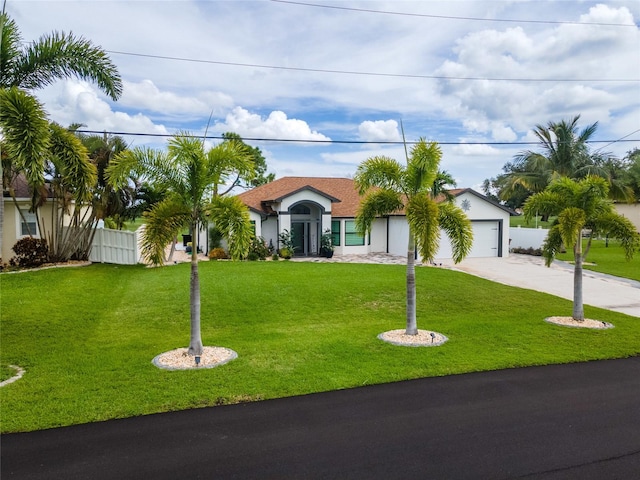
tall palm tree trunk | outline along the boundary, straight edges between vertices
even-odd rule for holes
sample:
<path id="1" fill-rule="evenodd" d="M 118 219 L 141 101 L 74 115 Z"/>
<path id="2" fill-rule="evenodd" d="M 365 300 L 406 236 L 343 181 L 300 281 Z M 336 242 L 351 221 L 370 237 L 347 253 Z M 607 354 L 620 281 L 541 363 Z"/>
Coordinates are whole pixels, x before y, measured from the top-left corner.
<path id="1" fill-rule="evenodd" d="M 417 335 L 416 307 L 416 294 L 415 271 L 415 239 L 412 232 L 410 232 L 407 256 L 406 292 L 406 335 Z"/>
<path id="2" fill-rule="evenodd" d="M 191 355 L 201 355 L 203 348 L 201 337 L 200 318 L 200 291 L 197 258 L 195 260 L 196 253 L 192 252 L 190 284 L 190 315 L 191 335 L 188 353 Z"/>
<path id="3" fill-rule="evenodd" d="M 584 321 L 583 292 L 583 266 L 582 243 L 582 236 L 580 234 L 574 250 L 574 282 L 573 305 L 573 319 L 579 321 Z"/>
<path id="4" fill-rule="evenodd" d="M 188 351 L 189 355 L 201 355 L 203 350 L 203 346 L 201 338 L 200 311 L 201 304 L 200 301 L 200 291 L 198 265 L 197 248 L 192 246 L 191 257 L 190 294 L 190 316 L 191 332 L 190 345 Z M 192 231 L 196 232 L 197 225 L 192 225 Z"/>

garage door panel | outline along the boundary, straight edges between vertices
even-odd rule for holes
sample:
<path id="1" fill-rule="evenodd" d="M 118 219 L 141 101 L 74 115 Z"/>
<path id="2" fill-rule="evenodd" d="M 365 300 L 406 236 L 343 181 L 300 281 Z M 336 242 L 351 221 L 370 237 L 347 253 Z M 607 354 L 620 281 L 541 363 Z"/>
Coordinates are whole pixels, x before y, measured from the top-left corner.
<path id="1" fill-rule="evenodd" d="M 486 222 L 482 221 L 472 221 L 472 229 L 474 237 L 472 248 L 468 256 L 469 258 L 480 257 L 498 257 L 498 250 L 500 236 L 499 235 L 499 225 L 497 221 Z M 450 238 L 443 231 L 441 235 L 440 246 L 436 258 L 452 258 L 453 255 Z"/>

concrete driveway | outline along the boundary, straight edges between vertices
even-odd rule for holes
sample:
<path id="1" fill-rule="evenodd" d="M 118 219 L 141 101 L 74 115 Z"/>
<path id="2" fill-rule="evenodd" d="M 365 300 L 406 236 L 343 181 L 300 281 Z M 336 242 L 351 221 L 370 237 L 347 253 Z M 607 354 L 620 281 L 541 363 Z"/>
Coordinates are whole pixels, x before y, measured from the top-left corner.
<path id="1" fill-rule="evenodd" d="M 457 265 L 450 259 L 436 260 L 445 267 L 461 271 L 500 283 L 547 293 L 571 300 L 573 299 L 573 265 L 566 262 L 556 261 L 548 268 L 544 265 L 544 258 L 529 255 L 511 254 L 507 257 L 479 258 L 467 258 Z M 583 277 L 583 298 L 585 304 L 618 312 L 640 318 L 640 282 L 584 270 Z"/>

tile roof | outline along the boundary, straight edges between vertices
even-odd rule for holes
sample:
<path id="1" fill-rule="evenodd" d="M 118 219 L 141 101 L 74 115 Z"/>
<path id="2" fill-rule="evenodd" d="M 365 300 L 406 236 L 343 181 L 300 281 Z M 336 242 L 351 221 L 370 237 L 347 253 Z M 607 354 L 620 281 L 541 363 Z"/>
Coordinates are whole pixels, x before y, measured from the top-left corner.
<path id="1" fill-rule="evenodd" d="M 312 177 L 283 177 L 267 184 L 254 188 L 237 196 L 251 209 L 266 214 L 274 213 L 264 202 L 278 201 L 291 194 L 306 188 L 325 195 L 332 200 L 332 217 L 355 217 L 360 202 L 360 198 L 352 179 L 346 178 Z"/>
<path id="2" fill-rule="evenodd" d="M 346 178 L 316 177 L 283 177 L 272 182 L 237 195 L 250 209 L 268 215 L 276 214 L 270 207 L 270 202 L 280 202 L 283 198 L 306 188 L 317 193 L 323 194 L 332 200 L 332 217 L 355 217 L 360 203 L 360 197 L 352 179 Z M 449 189 L 450 194 L 457 197 L 465 193 L 470 193 L 500 208 L 513 214 L 511 210 L 492 201 L 483 195 L 468 188 Z M 436 201 L 443 201 L 446 197 L 440 196 Z M 400 210 L 396 215 L 405 215 Z"/>

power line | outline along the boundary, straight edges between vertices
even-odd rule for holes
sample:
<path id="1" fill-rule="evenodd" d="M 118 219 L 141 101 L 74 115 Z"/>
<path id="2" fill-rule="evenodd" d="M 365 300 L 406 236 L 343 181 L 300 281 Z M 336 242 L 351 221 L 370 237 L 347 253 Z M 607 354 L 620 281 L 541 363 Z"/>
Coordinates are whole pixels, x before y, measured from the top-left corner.
<path id="1" fill-rule="evenodd" d="M 640 132 L 640 129 L 638 129 L 616 140 L 614 140 L 607 144 L 601 147 L 593 153 L 598 153 L 598 152 L 612 144 L 617 143 L 622 141 L 624 142 L 628 141 L 625 139 L 634 134 Z"/>
<path id="2" fill-rule="evenodd" d="M 368 9 L 319 4 L 285 0 L 269 0 L 275 3 L 280 3 L 320 8 L 359 12 L 401 16 L 456 20 L 491 22 L 521 23 L 542 24 L 548 24 L 561 25 L 565 24 L 572 25 L 599 26 L 628 27 L 638 27 L 634 24 L 609 23 L 595 22 L 560 21 L 540 20 L 497 19 L 473 17 L 468 17 L 426 14 L 399 12 Z"/>
<path id="3" fill-rule="evenodd" d="M 327 144 L 342 144 L 365 145 L 403 145 L 404 141 L 372 141 L 350 140 L 334 140 L 330 139 L 324 140 L 302 139 L 269 138 L 253 137 L 242 137 L 242 141 L 269 142 L 296 143 Z M 143 132 L 121 132 L 90 130 L 79 129 L 74 132 L 90 134 L 125 136 L 140 136 L 147 137 L 168 138 L 176 136 L 176 134 L 142 133 Z M 447 142 L 435 141 L 440 145 L 493 145 L 497 146 L 522 145 L 539 145 L 539 142 Z M 640 129 L 622 138 L 615 140 L 590 140 L 585 143 L 597 144 L 601 143 L 632 142 L 640 142 L 640 139 L 625 139 L 629 136 L 640 131 Z M 222 135 L 194 135 L 186 135 L 195 138 L 216 139 L 225 140 Z M 415 144 L 419 141 L 407 141 L 408 144 Z"/>
<path id="4" fill-rule="evenodd" d="M 529 82 L 581 82 L 585 83 L 616 82 L 640 82 L 640 79 L 566 79 L 532 78 L 512 78 L 490 77 L 467 77 L 436 75 L 404 74 L 399 74 L 379 72 L 372 72 L 308 68 L 261 64 L 230 62 L 179 57 L 138 53 L 118 51 L 105 50 L 107 53 L 121 55 L 167 60 L 197 63 L 256 68 L 322 73 L 368 76 L 426 79 L 449 80 L 484 81 Z"/>

